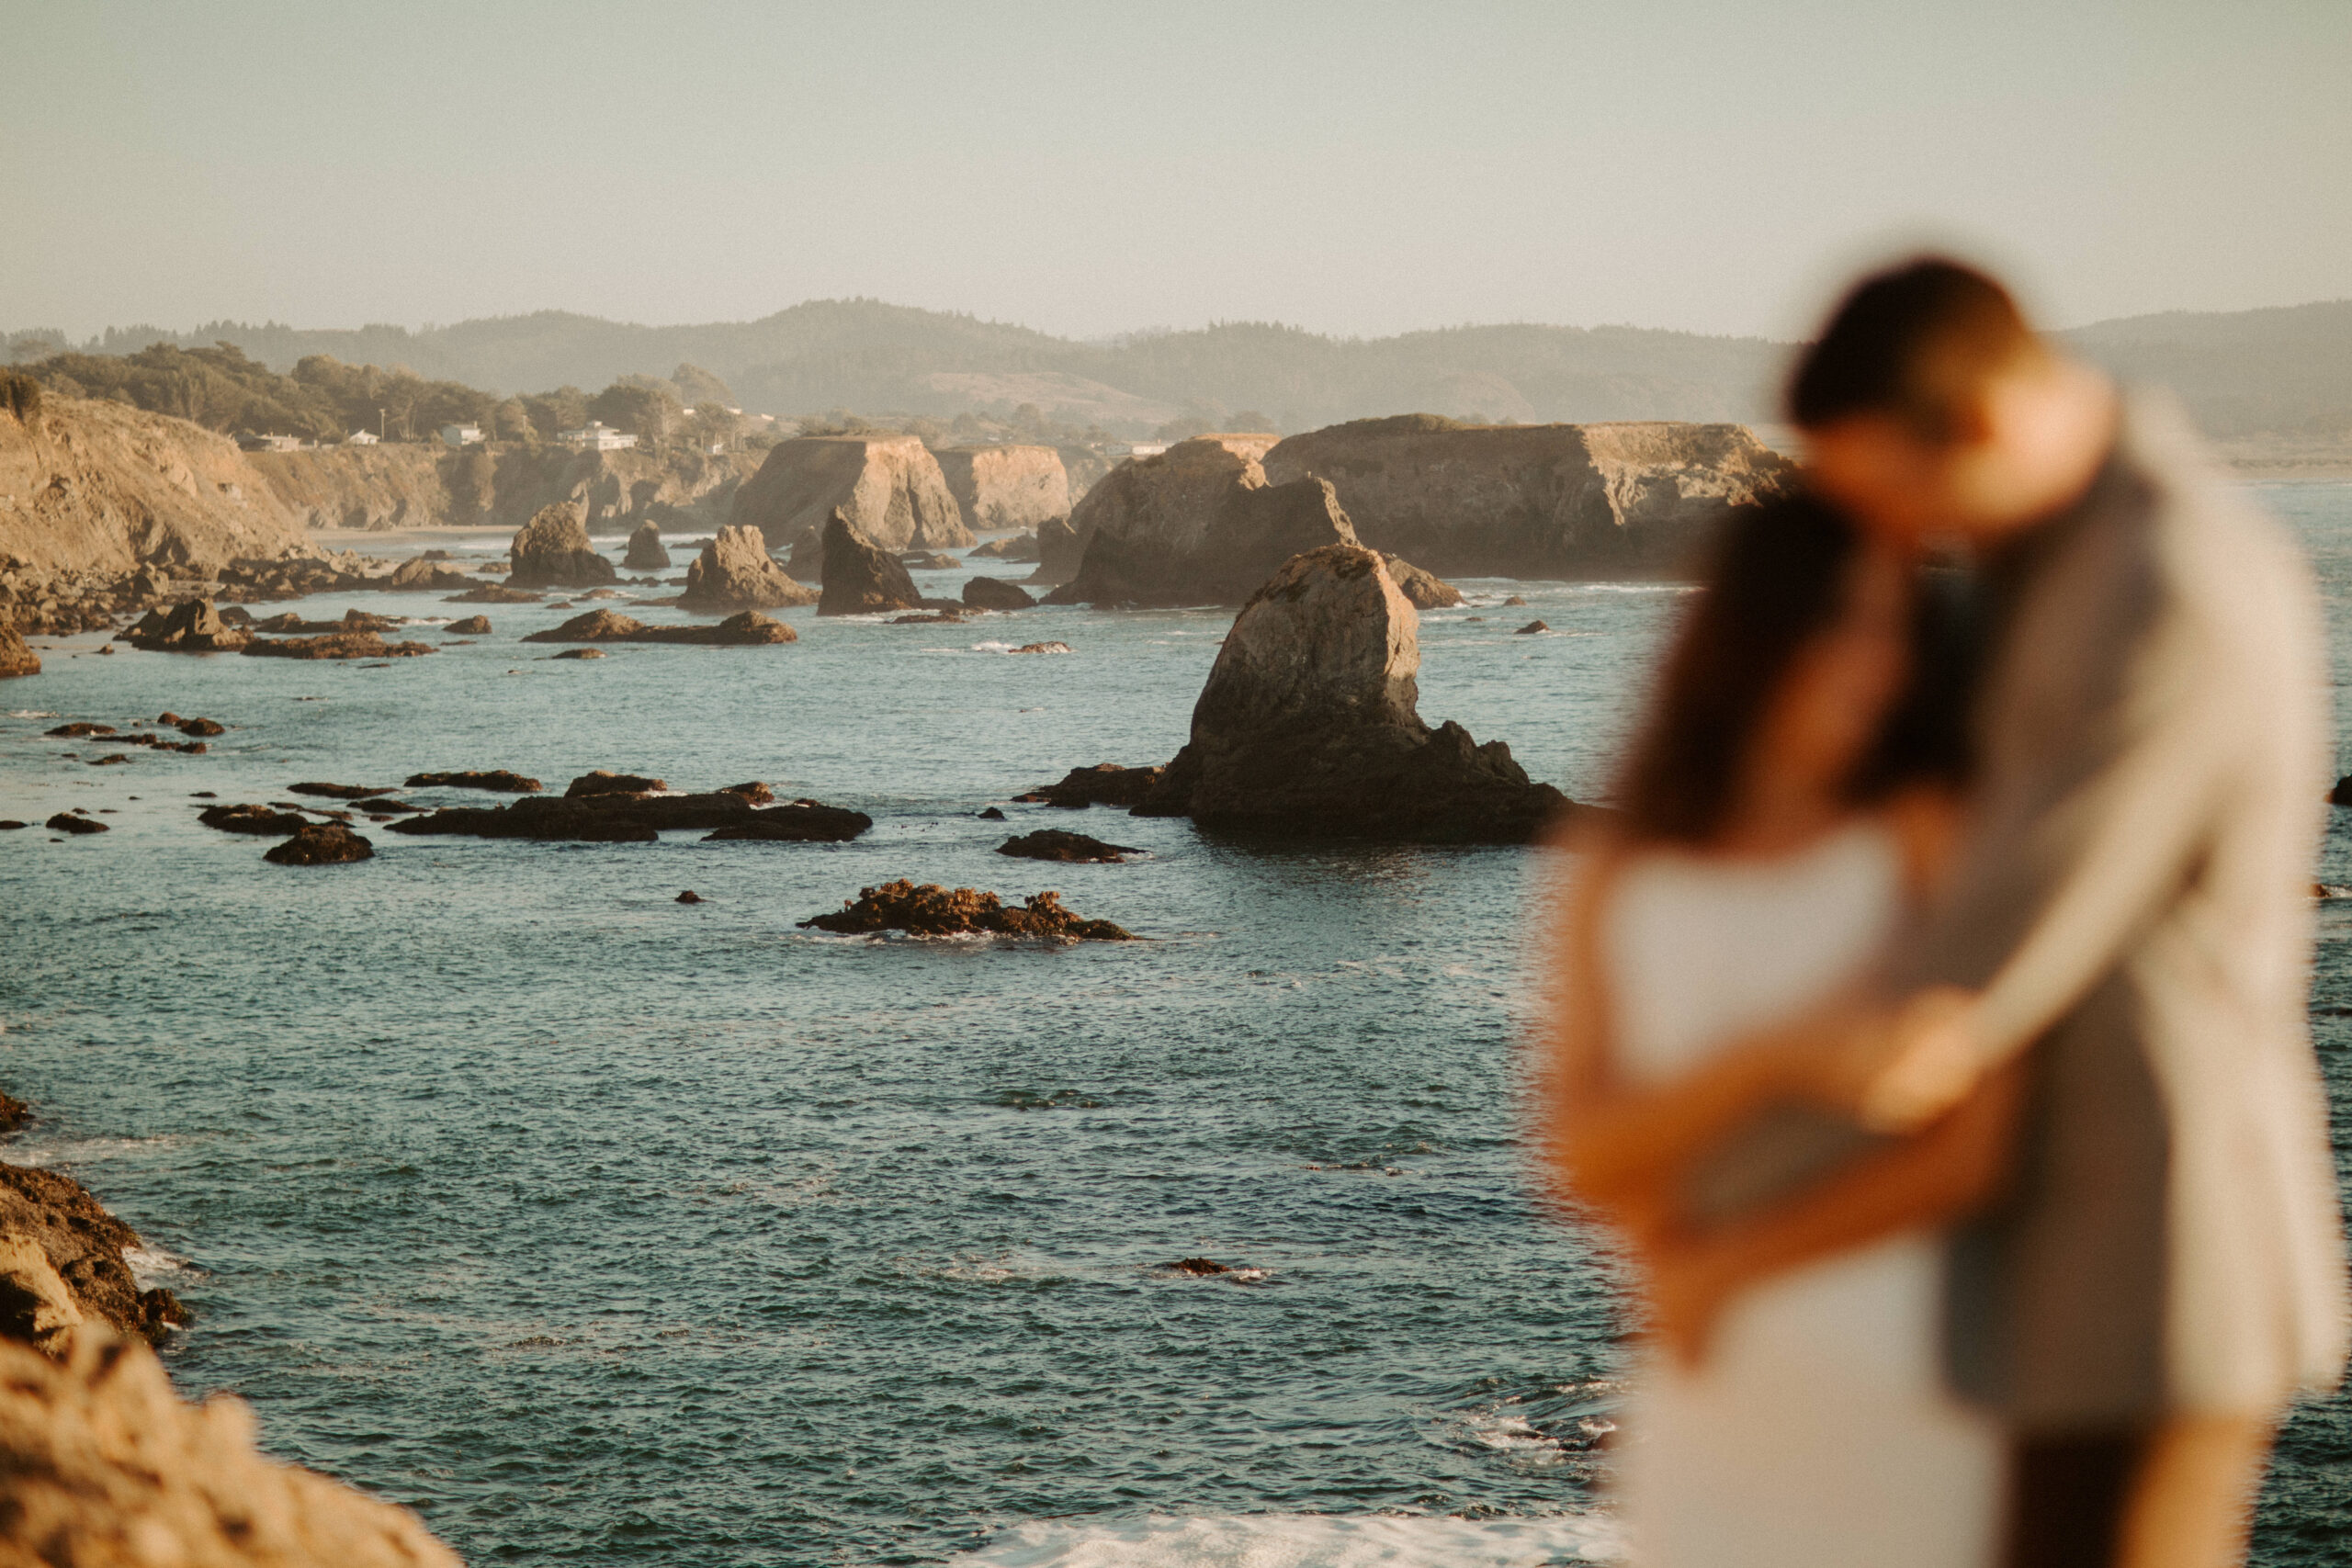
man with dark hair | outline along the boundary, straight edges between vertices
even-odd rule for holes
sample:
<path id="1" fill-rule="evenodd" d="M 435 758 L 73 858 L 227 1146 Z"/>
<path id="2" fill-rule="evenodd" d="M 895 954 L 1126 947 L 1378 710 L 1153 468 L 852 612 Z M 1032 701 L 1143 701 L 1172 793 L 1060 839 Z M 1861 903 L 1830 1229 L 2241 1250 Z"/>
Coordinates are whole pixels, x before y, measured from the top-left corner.
<path id="1" fill-rule="evenodd" d="M 1792 413 L 1808 439 L 1813 483 L 1870 530 L 1962 543 L 1978 553 L 1997 609 L 1975 718 L 1980 761 L 1969 831 L 1939 906 L 1902 944 L 1877 1003 L 1826 1022 L 1831 1089 L 1869 1128 L 1905 1136 L 1938 1122 L 2005 1062 L 2023 1061 L 2029 1085 L 2007 1190 L 1952 1239 L 1947 1298 L 1948 1365 L 1956 1390 L 2003 1417 L 2012 1434 L 2010 1562 L 2219 1568 L 2242 1557 L 2248 1505 L 2280 1409 L 2297 1390 L 2331 1386 L 2346 1355 L 2346 1280 L 2322 1089 L 2305 1024 L 2311 878 L 2327 745 L 2320 613 L 2294 545 L 2213 476 L 2170 405 L 2113 386 L 2037 337 L 2001 286 L 1968 266 L 1931 257 L 1865 279 L 1841 304 L 1792 382 Z"/>

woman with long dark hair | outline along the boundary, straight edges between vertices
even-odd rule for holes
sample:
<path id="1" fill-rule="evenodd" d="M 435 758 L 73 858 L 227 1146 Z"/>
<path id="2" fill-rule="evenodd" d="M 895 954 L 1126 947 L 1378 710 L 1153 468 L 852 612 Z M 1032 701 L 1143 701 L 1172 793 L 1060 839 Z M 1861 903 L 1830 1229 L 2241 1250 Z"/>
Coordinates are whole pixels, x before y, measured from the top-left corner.
<path id="1" fill-rule="evenodd" d="M 1981 1200 L 1999 1167 L 2004 1102 L 1989 1094 L 1926 1139 L 1884 1146 L 1807 1098 L 1807 1071 L 1741 1045 L 1796 1020 L 1860 979 L 1931 888 L 1951 837 L 1966 751 L 1959 665 L 1933 573 L 1863 536 L 1821 502 L 1801 497 L 1746 512 L 1728 530 L 1670 652 L 1619 789 L 1615 821 L 1580 839 L 1556 933 L 1544 1082 L 1554 1154 L 1573 1197 L 1621 1228 L 1646 1278 L 1653 1342 L 1627 1415 L 1620 1482 L 1636 1562 L 1645 1568 L 1981 1568 L 1992 1561 L 1999 1517 L 1998 1435 L 1946 1393 L 1937 1363 L 1940 1253 L 1929 1225 Z"/>

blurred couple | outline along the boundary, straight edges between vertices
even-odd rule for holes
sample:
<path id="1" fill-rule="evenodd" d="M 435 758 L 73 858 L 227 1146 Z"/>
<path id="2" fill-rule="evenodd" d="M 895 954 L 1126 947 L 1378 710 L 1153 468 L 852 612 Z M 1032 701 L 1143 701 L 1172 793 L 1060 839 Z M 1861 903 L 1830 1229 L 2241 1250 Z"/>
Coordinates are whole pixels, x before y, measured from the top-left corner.
<path id="1" fill-rule="evenodd" d="M 1790 412 L 1807 438 L 1806 492 L 1731 524 L 1667 659 L 1607 825 L 1578 831 L 1559 893 L 1542 1078 L 1553 1156 L 1573 1198 L 1623 1234 L 1648 1292 L 1651 1344 L 1627 1411 L 1619 1483 L 1636 1568 L 2220 1568 L 2243 1559 L 2251 1501 L 2286 1402 L 2335 1382 L 2346 1352 L 2346 1283 L 2323 1089 L 2304 1024 L 2312 868 L 2328 754 L 2319 605 L 2297 549 L 2211 473 L 2167 404 L 2118 389 L 2036 335 L 1997 282 L 1932 257 L 1867 278 L 1839 306 L 1792 379 Z"/>

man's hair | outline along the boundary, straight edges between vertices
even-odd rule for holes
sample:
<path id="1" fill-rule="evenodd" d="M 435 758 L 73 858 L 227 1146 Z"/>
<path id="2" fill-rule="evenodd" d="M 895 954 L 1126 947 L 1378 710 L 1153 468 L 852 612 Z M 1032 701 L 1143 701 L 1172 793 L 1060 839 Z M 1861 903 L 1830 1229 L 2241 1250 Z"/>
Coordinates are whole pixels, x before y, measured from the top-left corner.
<path id="1" fill-rule="evenodd" d="M 1846 295 L 1817 340 L 1801 358 L 1788 389 L 1789 412 L 1797 426 L 1816 429 L 1852 414 L 1894 415 L 1931 442 L 1951 439 L 1960 401 L 1986 377 L 2021 356 L 2044 352 L 2008 292 L 1987 275 L 1945 257 L 1925 256 L 1867 277 Z"/>

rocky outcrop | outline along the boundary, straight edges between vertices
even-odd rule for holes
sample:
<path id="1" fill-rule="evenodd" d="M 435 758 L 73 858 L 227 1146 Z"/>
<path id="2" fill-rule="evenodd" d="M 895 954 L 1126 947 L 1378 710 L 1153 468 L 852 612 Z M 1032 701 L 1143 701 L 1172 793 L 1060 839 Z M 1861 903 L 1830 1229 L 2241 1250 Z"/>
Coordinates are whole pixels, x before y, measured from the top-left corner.
<path id="1" fill-rule="evenodd" d="M 688 568 L 686 586 L 677 604 L 691 611 L 713 613 L 816 604 L 820 594 L 792 578 L 769 556 L 763 534 L 749 525 L 722 527 Z"/>
<path id="2" fill-rule="evenodd" d="M 865 814 L 826 806 L 814 800 L 803 799 L 755 810 L 743 819 L 707 833 L 703 841 L 839 842 L 854 839 L 873 825 Z"/>
<path id="3" fill-rule="evenodd" d="M 1068 517 L 1071 504 L 1068 474 L 1058 451 L 1043 446 L 1002 445 L 942 448 L 934 457 L 969 528 L 983 532 L 1016 529 L 1032 530 L 1047 520 Z"/>
<path id="4" fill-rule="evenodd" d="M 1408 602 L 1418 610 L 1459 606 L 1466 601 L 1458 589 L 1397 556 L 1383 552 L 1383 558 L 1392 579 Z"/>
<path id="5" fill-rule="evenodd" d="M 1739 425 L 1658 422 L 1504 426 L 1465 425 L 1429 414 L 1352 422 L 1284 439 L 1262 457 L 1267 479 L 1277 484 L 1312 476 L 1330 481 L 1363 543 L 1450 575 L 1569 578 L 1653 577 L 1685 571 L 1731 509 L 1779 494 L 1792 479 L 1794 467 Z"/>
<path id="6" fill-rule="evenodd" d="M 251 639 L 247 629 L 227 624 L 211 602 L 193 599 L 166 611 L 153 609 L 117 638 L 142 650 L 177 652 L 234 651 L 244 648 Z"/>
<path id="7" fill-rule="evenodd" d="M 622 564 L 624 569 L 639 571 L 666 570 L 673 563 L 662 542 L 660 528 L 655 523 L 650 521 L 641 525 L 630 535 Z"/>
<path id="8" fill-rule="evenodd" d="M 0 1562 L 117 1568 L 461 1568 L 459 1558 L 430 1535 L 413 1516 L 311 1472 L 265 1460 L 255 1450 L 255 1420 L 248 1405 L 232 1395 L 215 1395 L 199 1407 L 180 1402 L 153 1352 L 100 1331 L 79 1332 L 62 1363 L 27 1348 L 0 1344 L 0 1473 L 6 1474 L 6 1506 L 0 1508 Z"/>
<path id="9" fill-rule="evenodd" d="M 44 821 L 44 826 L 53 831 L 74 835 L 95 835 L 111 830 L 107 825 L 89 816 L 85 808 L 75 808 L 72 811 L 54 814 Z"/>
<path id="10" fill-rule="evenodd" d="M 1570 807 L 1557 789 L 1530 781 L 1501 741 L 1479 745 L 1451 721 L 1432 731 L 1418 715 L 1418 618 L 1374 551 L 1335 545 L 1288 561 L 1250 600 L 1235 620 L 1193 714 L 1191 738 L 1137 814 L 1188 815 L 1204 826 L 1310 836 L 1429 842 L 1524 842 Z"/>
<path id="11" fill-rule="evenodd" d="M 83 1324 L 103 1324 L 126 1336 L 156 1340 L 188 1317 L 168 1289 L 140 1290 L 124 1258 L 124 1249 L 140 1245 L 140 1236 L 77 1182 L 55 1171 L 0 1164 L 0 1336 L 28 1343 L 51 1354 L 62 1352 L 69 1333 Z"/>
<path id="12" fill-rule="evenodd" d="M 511 570 L 505 586 L 516 590 L 554 587 L 593 587 L 616 581 L 617 574 L 612 564 L 594 549 L 577 508 L 566 503 L 544 508 L 515 534 L 510 547 Z"/>
<path id="13" fill-rule="evenodd" d="M 1085 835 L 1059 829 L 1042 829 L 1009 839 L 998 847 L 997 852 L 1011 857 L 1065 863 L 1119 863 L 1128 854 L 1142 852 L 1132 846 L 1119 846 Z"/>
<path id="14" fill-rule="evenodd" d="M 1020 586 L 1006 580 L 989 577 L 975 577 L 967 581 L 960 595 L 965 604 L 978 609 L 1002 611 L 1030 608 L 1035 604 L 1035 599 Z"/>
<path id="15" fill-rule="evenodd" d="M 736 492 L 729 521 L 760 529 L 771 550 L 789 550 L 791 570 L 806 577 L 820 570 L 827 522 L 838 511 L 870 541 L 889 552 L 967 547 L 974 541 L 933 456 L 913 434 L 878 434 L 795 437 L 772 447 L 758 472 Z"/>
<path id="16" fill-rule="evenodd" d="M 1327 484 L 1316 478 L 1271 486 L 1258 459 L 1272 437 L 1203 436 L 1176 444 L 1160 455 L 1124 464 L 1088 493 L 1071 516 L 1071 525 L 1085 541 L 1078 575 L 1047 595 L 1047 603 L 1155 605 L 1241 604 L 1289 557 L 1329 544 L 1356 544 L 1354 529 Z"/>
<path id="17" fill-rule="evenodd" d="M 1129 808 L 1141 805 L 1159 785 L 1167 770 L 1160 767 L 1131 767 L 1103 762 L 1070 770 L 1058 783 L 1032 790 L 1015 797 L 1019 802 L 1045 804 L 1064 808 L 1084 808 L 1098 805 Z"/>
<path id="18" fill-rule="evenodd" d="M 797 634 L 790 626 L 753 611 L 745 611 L 711 626 L 652 626 L 603 608 L 570 619 L 558 627 L 527 635 L 520 640 L 528 643 L 654 643 L 707 646 L 765 646 L 797 641 Z"/>
<path id="19" fill-rule="evenodd" d="M 817 614 L 823 617 L 921 608 L 923 604 L 907 570 L 893 553 L 865 535 L 843 511 L 835 511 L 825 525 L 822 583 Z"/>
<path id="20" fill-rule="evenodd" d="M 254 637 L 238 651 L 247 657 L 272 657 L 302 660 L 383 660 L 425 656 L 437 650 L 431 645 L 413 640 L 388 642 L 376 632 L 344 632 L 316 637 Z"/>
<path id="21" fill-rule="evenodd" d="M 1021 908 L 1005 907 L 997 895 L 967 888 L 947 889 L 937 885 L 914 885 L 904 879 L 864 890 L 840 910 L 798 922 L 799 926 L 840 933 L 870 933 L 899 929 L 915 935 L 998 934 L 1057 938 L 1067 940 L 1132 941 L 1133 935 L 1110 921 L 1085 919 L 1061 906 L 1057 893 L 1048 891 L 1026 897 Z"/>
<path id="22" fill-rule="evenodd" d="M 11 621 L 0 616 L 0 678 L 37 675 L 41 671 L 41 661 Z"/>
<path id="23" fill-rule="evenodd" d="M 374 857 L 372 842 L 339 822 L 311 823 L 265 853 L 264 859 L 273 863 L 299 866 L 311 866 L 351 863 Z"/>

